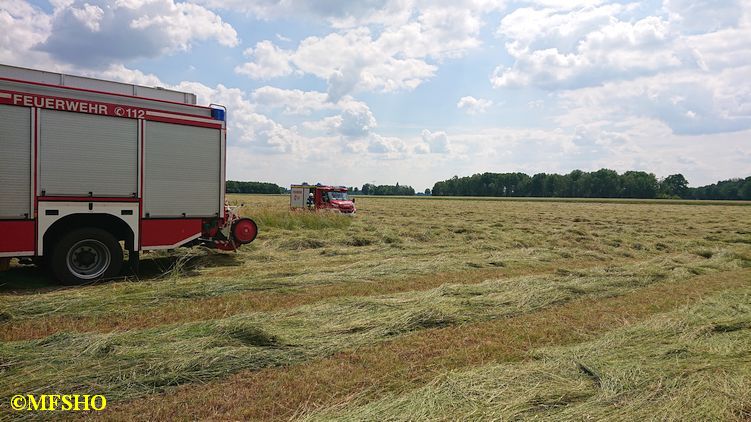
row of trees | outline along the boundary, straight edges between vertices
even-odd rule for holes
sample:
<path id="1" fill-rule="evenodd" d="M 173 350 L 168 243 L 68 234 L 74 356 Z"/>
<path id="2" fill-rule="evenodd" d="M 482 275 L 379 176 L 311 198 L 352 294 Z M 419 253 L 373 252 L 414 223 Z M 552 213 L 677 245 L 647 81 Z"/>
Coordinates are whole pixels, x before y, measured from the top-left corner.
<path id="1" fill-rule="evenodd" d="M 261 182 L 253 182 L 231 181 L 232 180 L 226 182 L 226 193 L 249 193 L 272 194 L 276 194 L 285 193 L 287 190 L 273 183 Z"/>
<path id="2" fill-rule="evenodd" d="M 686 198 L 694 199 L 738 199 L 751 200 L 751 176 L 744 179 L 733 179 L 722 181 L 709 185 L 696 188 L 689 188 Z"/>
<path id="3" fill-rule="evenodd" d="M 361 190 L 349 188 L 350 192 L 355 194 L 370 195 L 403 195 L 408 196 L 415 195 L 415 190 L 410 186 L 400 186 L 398 182 L 394 185 L 376 185 L 367 183 L 363 185 Z"/>
<path id="4" fill-rule="evenodd" d="M 653 174 L 640 171 L 628 171 L 621 174 L 609 169 L 601 169 L 593 172 L 575 170 L 565 175 L 540 173 L 530 176 L 523 173 L 486 173 L 465 177 L 455 176 L 448 180 L 436 182 L 432 190 L 426 189 L 424 194 L 438 196 L 475 196 L 550 197 L 611 198 L 667 198 L 733 200 L 738 199 L 751 200 L 751 176 L 744 179 L 732 179 L 701 187 L 690 188 L 685 177 L 680 174 L 671 175 L 663 179 L 659 179 Z M 253 182 L 227 181 L 225 190 L 229 193 L 252 193 L 273 194 L 286 193 L 288 190 L 273 183 Z M 361 189 L 349 187 L 350 193 L 357 195 L 415 195 L 415 191 L 411 186 L 391 185 L 377 185 L 365 183 Z"/>
<path id="5" fill-rule="evenodd" d="M 751 199 L 751 177 L 744 179 L 736 179 L 698 188 L 689 188 L 687 179 L 681 174 L 672 175 L 660 180 L 653 174 L 640 171 L 628 171 L 622 174 L 608 169 L 601 169 L 593 172 L 575 170 L 565 175 L 540 173 L 530 176 L 523 173 L 486 173 L 460 178 L 456 176 L 448 180 L 437 182 L 432 189 L 433 196 L 477 196 L 552 197 L 609 198 L 675 198 L 698 199 Z"/>

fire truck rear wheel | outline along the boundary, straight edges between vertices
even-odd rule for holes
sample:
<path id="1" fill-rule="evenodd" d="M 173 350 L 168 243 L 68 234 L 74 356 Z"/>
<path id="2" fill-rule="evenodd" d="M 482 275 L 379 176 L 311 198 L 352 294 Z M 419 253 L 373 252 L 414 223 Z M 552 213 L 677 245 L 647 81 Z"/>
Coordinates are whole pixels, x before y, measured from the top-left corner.
<path id="1" fill-rule="evenodd" d="M 96 228 L 81 228 L 64 235 L 53 247 L 51 263 L 52 272 L 61 283 L 67 285 L 78 285 L 114 277 L 119 274 L 123 264 L 123 252 L 117 239 L 106 231 Z"/>

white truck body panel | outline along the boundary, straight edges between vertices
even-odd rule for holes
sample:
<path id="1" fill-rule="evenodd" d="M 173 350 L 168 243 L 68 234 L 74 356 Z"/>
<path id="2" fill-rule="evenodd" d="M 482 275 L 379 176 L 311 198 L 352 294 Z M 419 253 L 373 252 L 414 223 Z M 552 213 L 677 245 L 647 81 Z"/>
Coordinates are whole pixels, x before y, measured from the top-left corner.
<path id="1" fill-rule="evenodd" d="M 290 204 L 290 208 L 301 208 L 306 206 L 306 201 L 308 193 L 307 190 L 301 187 L 295 187 L 291 187 Z"/>
<path id="2" fill-rule="evenodd" d="M 43 256 L 43 240 L 44 234 L 57 221 L 67 216 L 78 214 L 108 214 L 124 221 L 131 229 L 135 235 L 135 244 L 139 243 L 139 219 L 138 212 L 139 204 L 134 202 L 127 203 L 113 202 L 92 202 L 89 210 L 89 202 L 50 202 L 44 201 L 39 203 L 38 207 L 39 211 L 38 222 L 37 247 L 37 255 Z M 54 211 L 53 215 L 49 212 Z"/>

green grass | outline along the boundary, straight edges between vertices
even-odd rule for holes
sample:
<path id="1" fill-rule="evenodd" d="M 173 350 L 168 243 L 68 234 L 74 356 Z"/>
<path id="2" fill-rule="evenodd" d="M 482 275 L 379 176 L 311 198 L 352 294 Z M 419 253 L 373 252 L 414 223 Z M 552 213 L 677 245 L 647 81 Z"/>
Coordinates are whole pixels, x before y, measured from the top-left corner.
<path id="1" fill-rule="evenodd" d="M 262 207 L 242 206 L 238 211 L 241 216 L 248 216 L 253 218 L 261 230 L 272 228 L 289 230 L 310 229 L 308 230 L 342 229 L 348 227 L 352 221 L 352 217 L 337 213 L 321 211 L 319 212 L 310 211 L 306 209 L 292 210 L 281 208 L 277 206 L 273 207 L 268 206 Z"/>

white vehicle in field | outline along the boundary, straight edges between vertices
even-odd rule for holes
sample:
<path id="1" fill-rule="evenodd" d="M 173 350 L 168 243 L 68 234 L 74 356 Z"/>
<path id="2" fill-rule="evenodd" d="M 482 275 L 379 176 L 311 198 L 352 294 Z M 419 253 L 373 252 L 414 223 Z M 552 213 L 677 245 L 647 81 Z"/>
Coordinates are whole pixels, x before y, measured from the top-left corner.
<path id="1" fill-rule="evenodd" d="M 115 277 L 123 266 L 123 247 L 129 251 L 130 261 L 137 268 L 139 251 L 172 248 L 196 244 L 231 250 L 254 239 L 258 230 L 252 219 L 238 218 L 225 204 L 226 121 L 224 108 L 197 106 L 194 94 L 0 65 L 0 262 L 16 256 L 43 259 L 62 283 L 73 284 Z"/>

